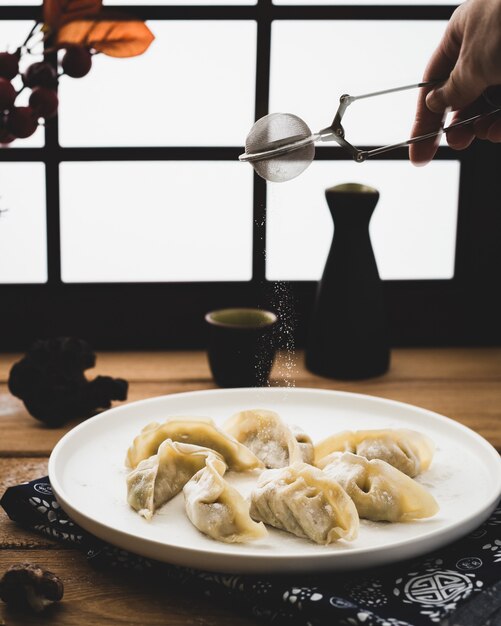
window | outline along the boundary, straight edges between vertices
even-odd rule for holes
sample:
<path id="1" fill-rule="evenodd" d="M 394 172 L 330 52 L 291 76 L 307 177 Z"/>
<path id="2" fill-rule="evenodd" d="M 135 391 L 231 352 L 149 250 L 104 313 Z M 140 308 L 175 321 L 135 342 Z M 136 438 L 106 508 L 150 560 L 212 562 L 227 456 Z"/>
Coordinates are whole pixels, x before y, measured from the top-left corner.
<path id="1" fill-rule="evenodd" d="M 42 283 L 47 282 L 47 256 L 45 178 L 44 165 L 40 163 L 24 162 L 1 163 L 0 168 L 1 209 L 0 236 L 0 282 L 9 284 Z"/>
<path id="2" fill-rule="evenodd" d="M 319 280 L 331 244 L 334 228 L 324 195 L 325 188 L 348 181 L 354 181 L 378 188 L 380 199 L 370 225 L 371 238 L 381 278 L 385 280 L 414 280 L 453 279 L 454 270 L 459 181 L 460 170 L 459 163 L 453 160 L 433 162 L 426 168 L 416 168 L 407 161 L 369 161 L 362 166 L 350 161 L 321 161 L 314 163 L 306 173 L 287 184 L 271 186 L 268 193 L 267 246 L 267 279 L 272 280 Z"/>
<path id="3" fill-rule="evenodd" d="M 168 21 L 151 20 L 148 25 L 157 38 L 145 54 L 128 59 L 119 60 L 103 55 L 95 61 L 92 71 L 82 80 L 62 80 L 60 88 L 61 102 L 59 113 L 59 139 L 62 147 L 83 146 L 171 146 L 238 146 L 254 119 L 255 68 L 256 62 L 256 22 L 249 20 L 194 20 Z"/>
<path id="4" fill-rule="evenodd" d="M 116 282 L 248 281 L 252 279 L 252 244 L 249 226 L 252 222 L 252 173 L 237 162 L 227 161 L 159 161 L 125 162 L 80 162 L 62 163 L 60 168 L 61 200 L 61 229 L 62 279 L 65 283 Z"/>
<path id="5" fill-rule="evenodd" d="M 85 79 L 61 79 L 59 116 L 29 139 L 0 150 L 0 291 L 3 303 L 0 343 L 4 349 L 23 349 L 33 338 L 66 333 L 85 337 L 99 348 L 142 347 L 198 348 L 204 341 L 203 313 L 221 306 L 257 305 L 272 307 L 294 319 L 299 344 L 304 336 L 315 291 L 332 240 L 333 226 L 323 194 L 326 187 L 353 180 L 378 187 L 381 197 L 371 223 L 371 237 L 384 287 L 394 343 L 456 343 L 501 341 L 500 309 L 492 285 L 499 283 L 501 211 L 500 146 L 477 142 L 467 152 L 455 153 L 442 141 L 436 160 L 425 168 L 413 168 L 402 149 L 356 165 L 337 146 L 320 145 L 315 161 L 302 176 L 286 184 L 267 184 L 237 159 L 252 123 L 270 111 L 287 111 L 301 116 L 314 132 L 330 123 L 342 93 L 356 94 L 417 82 L 456 5 L 452 0 L 361 0 L 357 2 L 317 0 L 314 5 L 296 0 L 152 0 L 145 5 L 131 0 L 107 0 L 103 3 L 145 19 L 157 38 L 146 54 L 130 59 L 112 59 L 99 54 Z M 356 145 L 371 147 L 408 138 L 416 95 L 415 91 L 356 102 L 343 120 L 348 138 Z M 4 49 L 19 45 L 41 13 L 40 2 L 0 0 L 0 44 Z"/>

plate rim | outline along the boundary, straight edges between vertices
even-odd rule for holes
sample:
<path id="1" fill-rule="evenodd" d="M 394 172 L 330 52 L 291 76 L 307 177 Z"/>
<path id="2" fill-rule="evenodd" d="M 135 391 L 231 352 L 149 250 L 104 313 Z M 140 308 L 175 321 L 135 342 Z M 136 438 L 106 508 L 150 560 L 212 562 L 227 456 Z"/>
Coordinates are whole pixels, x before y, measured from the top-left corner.
<path id="1" fill-rule="evenodd" d="M 177 554 L 178 552 L 191 556 L 201 554 L 206 557 L 221 555 L 217 542 L 202 549 L 168 543 L 145 537 L 119 529 L 90 517 L 73 506 L 56 474 L 56 465 L 60 454 L 66 444 L 90 423 L 103 420 L 111 413 L 116 413 L 132 406 L 160 403 L 167 398 L 174 398 L 207 395 L 237 395 L 242 392 L 261 393 L 293 394 L 299 392 L 315 395 L 361 399 L 383 405 L 401 406 L 427 414 L 431 418 L 455 428 L 473 438 L 488 451 L 492 461 L 498 464 L 500 470 L 497 491 L 483 506 L 481 510 L 470 514 L 444 527 L 435 529 L 416 538 L 433 545 L 425 550 L 410 551 L 410 556 L 418 556 L 448 543 L 441 540 L 446 535 L 451 536 L 451 542 L 467 534 L 486 519 L 494 509 L 501 497 L 501 456 L 490 442 L 474 430 L 453 419 L 441 414 L 413 404 L 369 394 L 339 390 L 304 387 L 265 387 L 259 388 L 248 387 L 227 389 L 209 389 L 186 391 L 147 398 L 113 407 L 85 420 L 67 432 L 55 445 L 50 455 L 48 465 L 48 475 L 55 497 L 65 511 L 88 532 L 119 547 L 125 547 L 107 538 L 109 533 L 118 535 L 125 540 L 139 541 L 150 548 L 167 547 Z M 247 553 L 237 547 L 233 552 L 224 554 L 224 559 L 237 561 L 243 557 L 249 562 L 271 559 L 277 564 L 294 559 L 316 562 L 318 571 L 341 571 L 352 569 L 348 566 L 337 568 L 334 563 L 331 568 L 319 562 L 338 560 L 345 556 L 375 555 L 381 550 L 381 546 L 351 548 L 346 552 L 312 552 L 302 555 L 278 554 L 257 554 Z M 386 547 L 388 556 L 407 546 L 412 546 L 416 541 L 415 537 L 398 540 Z M 264 571 L 252 568 L 235 568 L 235 573 Z M 389 558 L 387 563 L 406 559 L 408 556 Z M 175 559 L 167 561 L 159 557 L 163 562 L 183 565 Z M 95 532 L 96 525 L 106 538 Z M 230 572 L 232 568 L 221 570 L 215 567 L 213 571 L 225 571 Z M 282 571 L 267 566 L 266 571 Z M 367 567 L 372 565 L 359 565 L 355 567 Z M 87 522 L 92 530 L 86 528 Z M 462 528 L 468 528 L 463 534 Z"/>

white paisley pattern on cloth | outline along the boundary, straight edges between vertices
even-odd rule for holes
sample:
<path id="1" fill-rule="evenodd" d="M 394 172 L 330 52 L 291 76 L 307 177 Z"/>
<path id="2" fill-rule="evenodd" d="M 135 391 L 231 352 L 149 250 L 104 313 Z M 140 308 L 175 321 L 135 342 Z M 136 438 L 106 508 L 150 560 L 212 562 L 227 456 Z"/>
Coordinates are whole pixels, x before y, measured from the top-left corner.
<path id="1" fill-rule="evenodd" d="M 423 573 L 410 572 L 405 580 L 402 578 L 396 579 L 393 593 L 396 597 L 401 596 L 404 604 L 420 604 L 420 614 L 427 617 L 432 623 L 438 623 L 443 616 L 454 611 L 457 607 L 458 602 L 467 598 L 475 591 L 480 591 L 483 585 L 483 581 L 475 580 L 475 575 L 471 573 L 464 574 L 453 570 L 445 569 L 430 568 Z"/>
<path id="2" fill-rule="evenodd" d="M 322 594 L 318 593 L 316 587 L 309 588 L 309 587 L 294 587 L 286 591 L 283 595 L 283 600 L 288 602 L 292 604 L 297 604 L 298 608 L 302 609 L 304 601 L 317 602 L 323 598 Z"/>
<path id="3" fill-rule="evenodd" d="M 494 562 L 501 562 L 501 540 L 496 539 L 491 543 L 489 543 L 482 546 L 482 550 L 488 550 L 493 553 L 493 558 Z"/>
<path id="4" fill-rule="evenodd" d="M 372 579 L 359 585 L 353 585 L 349 592 L 350 598 L 362 607 L 374 609 L 376 607 L 380 607 L 387 604 L 388 600 L 383 590 L 383 586 L 381 582 L 374 579 Z"/>
<path id="5" fill-rule="evenodd" d="M 478 569 L 483 566 L 483 561 L 477 557 L 464 557 L 456 562 L 456 568 L 460 570 L 467 571 L 472 571 Z"/>
<path id="6" fill-rule="evenodd" d="M 486 522 L 487 527 L 488 526 L 494 526 L 501 525 L 501 507 L 497 507 L 491 516 Z"/>
<path id="7" fill-rule="evenodd" d="M 473 588 L 473 583 L 467 576 L 457 572 L 449 571 L 437 571 L 437 572 L 418 576 L 409 580 L 405 586 L 404 591 L 407 598 L 412 602 L 428 605 L 439 605 L 456 600 L 470 594 Z"/>
<path id="8" fill-rule="evenodd" d="M 359 611 L 355 617 L 349 617 L 338 622 L 335 623 L 341 626 L 413 626 L 409 622 L 400 620 L 395 618 L 383 618 L 369 611 Z"/>

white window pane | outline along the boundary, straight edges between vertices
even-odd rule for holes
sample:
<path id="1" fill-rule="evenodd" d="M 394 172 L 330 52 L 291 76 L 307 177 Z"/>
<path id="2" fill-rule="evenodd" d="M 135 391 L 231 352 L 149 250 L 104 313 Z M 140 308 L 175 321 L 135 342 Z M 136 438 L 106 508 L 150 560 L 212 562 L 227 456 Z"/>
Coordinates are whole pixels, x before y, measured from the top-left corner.
<path id="1" fill-rule="evenodd" d="M 34 23 L 33 21 L 22 21 L 0 20 L 0 50 L 4 51 L 13 52 L 22 44 L 28 35 Z M 0 147 L 0 149 L 8 149 L 11 145 L 16 148 L 31 147 L 40 147 L 44 145 L 44 131 L 43 126 L 39 126 L 35 133 L 29 138 L 15 140 L 12 144 Z M 20 71 L 23 72 L 27 66 L 42 59 L 42 54 L 35 54 L 31 55 L 23 55 L 20 64 Z M 27 106 L 31 90 L 25 88 L 20 94 L 16 100 L 16 105 L 21 106 Z M 16 89 L 20 90 L 22 86 L 22 79 L 18 75 L 12 82 Z M 39 45 L 35 52 L 44 49 Z M 11 4 L 6 2 L 3 4 Z"/>
<path id="2" fill-rule="evenodd" d="M 355 5 L 399 5 L 403 6 L 410 5 L 414 6 L 419 5 L 423 6 L 450 5 L 460 5 L 465 0 L 382 0 L 315 0 L 314 5 L 344 5 L 348 6 Z M 278 5 L 303 5 L 308 6 L 304 0 L 273 0 L 273 4 Z"/>
<path id="3" fill-rule="evenodd" d="M 419 82 L 429 58 L 442 36 L 446 23 L 442 21 L 314 21 L 279 21 L 273 23 L 270 96 L 270 112 L 283 111 L 299 115 L 315 132 L 331 124 L 342 94 L 358 95 Z M 379 145 L 402 141 L 409 138 L 413 122 L 418 89 L 357 101 L 348 108 L 343 121 L 347 140 L 356 145 Z"/>
<path id="4" fill-rule="evenodd" d="M 346 182 L 357 182 L 369 185 L 379 190 L 380 197 L 371 221 L 370 234 L 380 274 L 382 279 L 451 279 L 454 271 L 460 164 L 456 161 L 435 161 L 424 168 L 416 168 L 407 161 L 370 161 L 361 165 L 350 161 L 317 161 L 301 176 L 285 184 L 269 184 L 267 206 L 267 278 L 271 280 L 318 280 L 321 276 L 333 236 L 333 223 L 325 198 L 325 189 Z"/>
<path id="5" fill-rule="evenodd" d="M 95 58 L 91 72 L 85 78 L 77 80 L 66 77 L 60 81 L 60 137 L 62 145 L 133 146 L 174 146 L 241 145 L 254 119 L 256 36 L 256 23 L 251 21 L 155 21 L 148 24 L 157 37 L 145 54 L 129 59 L 119 59 L 99 55 Z"/>
<path id="6" fill-rule="evenodd" d="M 13 53 L 25 40 L 34 24 L 34 21 L 16 20 L 0 20 L 0 37 L 1 45 L 0 50 Z"/>
<path id="7" fill-rule="evenodd" d="M 41 0 L 0 0 L 0 6 L 6 6 L 4 5 L 19 7 L 17 6 L 34 5 L 38 5 L 42 4 Z"/>
<path id="8" fill-rule="evenodd" d="M 181 6 L 185 6 L 189 5 L 194 6 L 203 6 L 212 5 L 216 6 L 239 5 L 253 5 L 257 4 L 257 0 L 167 0 L 148 0 L 147 5 L 161 5 L 168 6 L 172 5 Z M 138 0 L 104 0 L 103 5 L 138 5 Z"/>
<path id="9" fill-rule="evenodd" d="M 246 281 L 252 277 L 252 171 L 234 162 L 179 162 L 136 162 L 62 163 L 61 168 L 61 213 L 62 277 L 65 282 Z"/>
<path id="10" fill-rule="evenodd" d="M 11 163 L 1 162 L 0 167 L 0 236 L 0 283 L 43 283 L 47 281 L 47 251 L 45 185 L 45 169 L 43 163 Z"/>

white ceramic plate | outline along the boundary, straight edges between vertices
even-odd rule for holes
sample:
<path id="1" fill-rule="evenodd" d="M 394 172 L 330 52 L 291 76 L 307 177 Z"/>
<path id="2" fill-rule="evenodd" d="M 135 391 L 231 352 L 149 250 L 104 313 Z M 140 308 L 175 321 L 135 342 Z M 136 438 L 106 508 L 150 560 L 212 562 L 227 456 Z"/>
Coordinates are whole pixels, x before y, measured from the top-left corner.
<path id="1" fill-rule="evenodd" d="M 49 475 L 55 495 L 66 512 L 85 529 L 104 540 L 135 553 L 170 563 L 208 570 L 244 573 L 259 572 L 323 571 L 362 568 L 400 560 L 427 552 L 470 532 L 490 515 L 501 495 L 501 460 L 494 448 L 475 432 L 441 415 L 410 405 L 374 397 L 334 391 L 294 388 L 263 388 L 257 389 L 212 390 L 177 394 L 140 401 L 114 408 L 84 422 L 65 435 L 54 448 L 49 463 Z M 436 456 L 430 469 L 417 479 L 435 495 L 441 511 L 431 519 L 399 524 L 378 523 L 362 520 L 358 540 L 351 542 L 340 541 L 329 546 L 321 546 L 270 527 L 268 537 L 250 544 L 226 544 L 217 542 L 198 532 L 186 518 L 182 492 L 158 511 L 149 523 L 127 506 L 124 460 L 127 448 L 141 428 L 151 421 L 160 421 L 172 415 L 210 416 L 220 424 L 233 413 L 247 408 L 265 408 L 277 411 L 287 423 L 300 425 L 316 441 L 332 433 L 346 429 L 387 428 L 411 428 L 424 433 L 433 439 L 437 446 Z M 231 473 L 225 476 L 246 496 L 257 477 Z"/>

